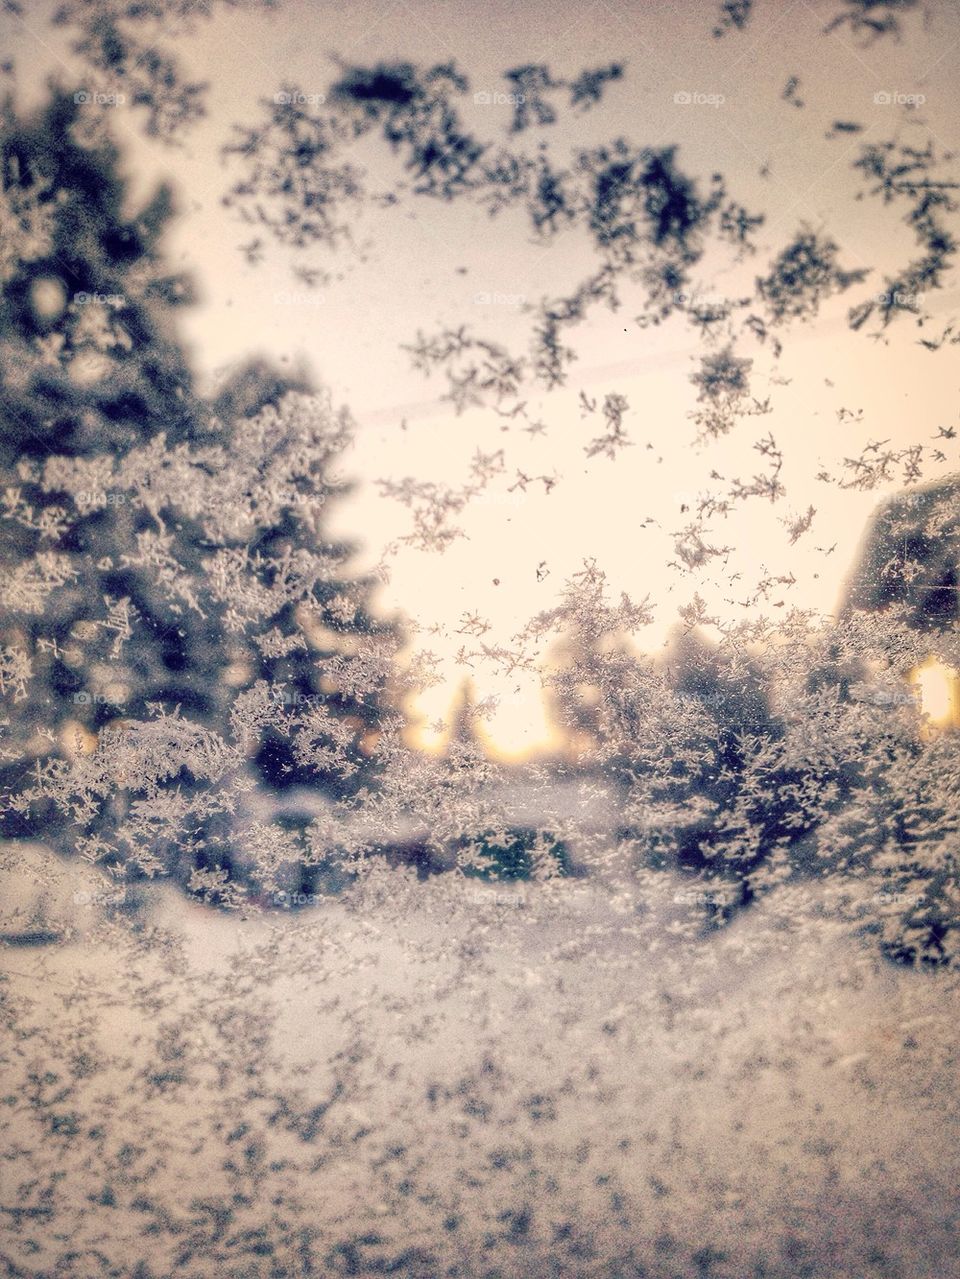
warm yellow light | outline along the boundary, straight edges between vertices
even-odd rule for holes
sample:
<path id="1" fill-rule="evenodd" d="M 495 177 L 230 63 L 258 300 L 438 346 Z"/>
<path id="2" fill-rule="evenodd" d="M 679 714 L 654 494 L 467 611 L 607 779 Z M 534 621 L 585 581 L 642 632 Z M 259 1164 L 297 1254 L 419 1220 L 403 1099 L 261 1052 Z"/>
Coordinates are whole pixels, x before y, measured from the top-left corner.
<path id="1" fill-rule="evenodd" d="M 550 721 L 547 708 L 538 679 L 526 679 L 507 694 L 501 695 L 495 709 L 489 718 L 478 723 L 478 738 L 494 757 L 510 763 L 556 750 L 561 742 Z"/>
<path id="2" fill-rule="evenodd" d="M 97 746 L 97 734 L 91 732 L 77 720 L 69 719 L 60 728 L 59 742 L 61 750 L 71 759 L 93 754 Z M 44 744 L 49 751 L 50 746 L 49 742 Z M 44 750 L 37 753 L 45 753 Z"/>
<path id="3" fill-rule="evenodd" d="M 447 735 L 446 729 L 451 717 L 451 712 L 457 691 L 446 682 L 423 690 L 408 700 L 405 707 L 408 721 L 405 737 L 411 747 L 429 754 L 440 754 L 444 747 Z"/>
<path id="4" fill-rule="evenodd" d="M 920 691 L 923 712 L 934 726 L 943 727 L 957 724 L 960 720 L 958 716 L 957 691 L 957 671 L 932 658 L 913 672 L 912 681 Z"/>
<path id="5" fill-rule="evenodd" d="M 478 702 L 490 696 L 498 698 L 495 708 L 475 720 L 475 739 L 491 757 L 507 762 L 516 762 L 559 749 L 562 740 L 551 722 L 538 677 L 515 675 L 507 693 L 500 687 L 484 687 L 481 681 L 474 681 L 474 692 Z M 461 686 L 445 682 L 421 693 L 407 706 L 412 723 L 406 738 L 413 747 L 430 754 L 440 754 L 445 750 L 462 693 Z"/>
<path id="6" fill-rule="evenodd" d="M 38 318 L 45 320 L 54 320 L 61 315 L 66 305 L 67 297 L 63 284 L 57 277 L 45 276 L 34 280 L 30 289 L 30 300 L 34 311 Z"/>

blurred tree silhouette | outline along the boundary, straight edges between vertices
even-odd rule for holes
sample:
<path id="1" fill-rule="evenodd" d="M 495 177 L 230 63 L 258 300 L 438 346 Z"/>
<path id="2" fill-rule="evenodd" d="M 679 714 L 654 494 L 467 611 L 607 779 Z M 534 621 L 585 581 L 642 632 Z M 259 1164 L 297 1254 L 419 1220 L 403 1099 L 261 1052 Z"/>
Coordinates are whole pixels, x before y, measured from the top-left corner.
<path id="1" fill-rule="evenodd" d="M 255 631 L 247 630 L 245 685 L 263 681 L 287 714 L 278 724 L 266 724 L 256 752 L 257 775 L 269 786 L 279 789 L 305 785 L 318 786 L 339 795 L 370 781 L 375 737 L 384 709 L 380 698 L 365 695 L 349 677 L 349 659 L 357 654 L 356 636 L 368 636 L 367 657 L 379 651 L 383 664 L 381 686 L 388 684 L 397 638 L 395 627 L 374 618 L 371 597 L 376 581 L 351 577 L 347 563 L 356 549 L 351 543 L 329 542 L 325 529 L 330 502 L 347 495 L 352 487 L 327 469 L 349 437 L 349 417 L 341 412 L 331 441 L 309 440 L 315 452 L 304 473 L 296 501 L 277 510 L 275 518 L 260 525 L 247 547 L 247 572 L 269 592 Z M 287 395 L 310 393 L 306 377 L 286 374 L 255 358 L 233 373 L 213 401 L 214 412 L 248 453 L 252 436 L 262 443 L 253 459 L 262 483 L 272 459 L 282 452 L 281 408 Z"/>
<path id="2" fill-rule="evenodd" d="M 198 607 L 186 582 L 199 571 L 203 552 L 195 525 L 164 520 L 160 510 L 133 501 L 120 476 L 124 458 L 149 440 L 170 448 L 210 436 L 209 413 L 195 396 L 185 353 L 172 334 L 173 312 L 192 297 L 186 280 L 168 273 L 159 253 L 160 240 L 171 213 L 171 192 L 162 187 L 146 208 L 128 218 L 116 150 L 104 135 L 78 137 L 78 105 L 60 93 L 36 119 L 21 122 L 6 105 L 0 129 L 5 254 L 2 267 L 0 407 L 5 427 L 0 443 L 0 467 L 5 491 L 1 549 L 8 571 L 3 644 L 26 653 L 35 676 L 17 707 L 16 737 L 29 754 L 50 749 L 36 734 L 40 724 L 67 750 L 76 725 L 83 741 L 118 714 L 142 716 L 149 702 L 173 703 L 204 722 L 214 723 L 223 713 L 219 673 L 227 659 L 216 614 Z"/>
<path id="3" fill-rule="evenodd" d="M 947 631 L 960 620 L 960 476 L 955 475 L 920 487 L 885 502 L 874 515 L 864 535 L 859 560 L 849 579 L 844 611 L 858 609 L 879 610 L 894 606 L 902 609 L 905 620 L 913 628 L 931 631 Z"/>
<path id="4" fill-rule="evenodd" d="M 22 782 L 25 759 L 35 771 L 35 785 L 5 804 L 4 833 L 61 835 L 103 859 L 123 857 L 113 839 L 120 829 L 143 869 L 216 870 L 233 864 L 238 804 L 258 778 L 277 788 L 301 783 L 342 794 L 367 782 L 382 708 L 373 690 L 388 686 L 398 639 L 392 627 L 374 621 L 369 601 L 375 582 L 353 580 L 345 568 L 353 547 L 326 539 L 329 504 L 349 489 L 329 471 L 349 438 L 350 422 L 304 381 L 252 361 L 229 379 L 211 404 L 197 394 L 184 350 L 174 332 L 174 308 L 191 299 L 188 284 L 165 270 L 159 242 L 171 212 L 170 192 L 162 188 L 144 211 L 128 217 L 116 150 L 101 133 L 84 130 L 76 101 L 60 92 L 36 119 L 20 121 L 7 104 L 0 130 L 3 225 L 0 406 L 7 428 L 0 444 L 0 550 L 9 573 L 0 591 L 7 620 L 0 635 L 0 677 L 13 705 L 4 748 L 4 788 Z"/>

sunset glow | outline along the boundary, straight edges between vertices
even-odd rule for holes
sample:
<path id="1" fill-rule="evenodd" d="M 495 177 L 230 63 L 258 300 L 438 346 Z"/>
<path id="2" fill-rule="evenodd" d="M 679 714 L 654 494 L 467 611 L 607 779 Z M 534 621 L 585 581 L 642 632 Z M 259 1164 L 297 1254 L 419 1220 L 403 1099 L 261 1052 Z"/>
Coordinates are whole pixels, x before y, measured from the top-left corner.
<path id="1" fill-rule="evenodd" d="M 923 711 L 933 726 L 944 727 L 956 725 L 960 720 L 958 713 L 957 688 L 957 671 L 932 658 L 914 672 L 913 681 L 920 691 Z"/>

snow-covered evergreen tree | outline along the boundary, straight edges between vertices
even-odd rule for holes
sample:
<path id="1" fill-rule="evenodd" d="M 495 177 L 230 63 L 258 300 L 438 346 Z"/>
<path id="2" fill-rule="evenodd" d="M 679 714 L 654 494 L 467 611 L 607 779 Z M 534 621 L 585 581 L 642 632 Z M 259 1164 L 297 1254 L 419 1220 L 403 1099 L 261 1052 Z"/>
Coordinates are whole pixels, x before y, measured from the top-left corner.
<path id="1" fill-rule="evenodd" d="M 346 568 L 353 548 L 326 535 L 329 503 L 347 490 L 333 469 L 349 437 L 349 419 L 306 385 L 253 362 L 228 380 L 212 404 L 197 396 L 171 311 L 190 296 L 186 284 L 165 272 L 159 240 L 172 203 L 164 190 L 141 215 L 128 218 L 116 151 L 101 134 L 84 132 L 73 100 L 59 94 L 44 114 L 24 123 L 7 110 L 2 137 L 4 218 L 10 232 L 3 276 L 4 416 L 2 547 L 10 571 L 3 587 L 2 677 L 11 708 L 5 748 L 7 833 L 55 833 L 91 858 L 122 866 L 216 877 L 274 858 L 259 824 L 241 822 L 246 796 L 258 785 L 305 785 L 342 796 L 368 783 L 399 636 L 372 616 L 371 580 L 356 580 Z M 295 861 L 303 849 L 281 838 L 283 859 Z"/>
<path id="2" fill-rule="evenodd" d="M 255 760 L 261 780 L 275 789 L 309 785 L 342 795 L 369 781 L 377 731 L 383 709 L 382 700 L 354 677 L 361 660 L 380 666 L 377 688 L 387 690 L 397 638 L 395 627 L 375 619 L 372 602 L 375 580 L 355 578 L 348 567 L 356 547 L 331 540 L 326 532 L 330 503 L 348 494 L 351 486 L 335 473 L 339 452 L 349 440 L 349 417 L 312 398 L 307 380 L 288 376 L 255 359 L 229 377 L 214 402 L 215 413 L 229 433 L 230 470 L 224 477 L 223 506 L 235 513 L 246 508 L 252 520 L 238 526 L 239 539 L 224 527 L 222 542 L 247 556 L 241 573 L 249 590 L 256 586 L 259 596 L 242 604 L 223 594 L 232 628 L 246 637 L 247 686 L 264 683 L 269 697 L 287 711 L 282 723 L 266 725 Z M 276 485 L 285 486 L 270 508 Z"/>
<path id="3" fill-rule="evenodd" d="M 21 121 L 7 104 L 0 129 L 3 235 L 0 398 L 3 507 L 0 533 L 7 572 L 3 587 L 4 661 L 30 671 L 14 703 L 7 741 L 30 756 L 89 751 L 98 731 L 111 720 L 144 716 L 149 702 L 179 707 L 199 722 L 212 724 L 223 714 L 221 670 L 229 659 L 215 612 L 200 606 L 195 583 L 203 553 L 196 524 L 172 517 L 135 483 L 136 457 L 146 448 L 159 458 L 207 436 L 208 412 L 194 394 L 186 357 L 173 332 L 173 314 L 191 296 L 188 283 L 167 270 L 159 245 L 172 208 L 170 192 L 162 187 L 146 208 L 131 216 L 115 149 L 102 133 L 82 124 L 74 98 L 59 92 L 41 115 Z"/>

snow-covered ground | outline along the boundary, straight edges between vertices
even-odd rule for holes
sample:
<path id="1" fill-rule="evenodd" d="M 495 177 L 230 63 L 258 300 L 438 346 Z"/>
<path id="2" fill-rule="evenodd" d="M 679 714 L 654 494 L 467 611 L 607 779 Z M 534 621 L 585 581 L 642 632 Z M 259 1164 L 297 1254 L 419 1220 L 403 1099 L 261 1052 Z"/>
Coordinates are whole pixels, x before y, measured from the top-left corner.
<path id="1" fill-rule="evenodd" d="M 841 893 L 825 885 L 786 885 L 715 934 L 699 934 L 679 880 L 649 873 L 600 886 L 588 880 L 493 886 L 443 875 L 419 884 L 410 871 L 375 869 L 350 896 L 295 913 L 239 919 L 188 902 L 171 887 L 152 889 L 140 914 L 106 919 L 82 869 L 49 862 L 47 892 L 74 921 L 61 943 L 5 949 L 1 1204 L 6 1224 L 0 1254 L 12 1276 L 256 1277 L 317 1275 L 608 1276 L 704 1279 L 942 1279 L 958 1273 L 958 976 L 893 967 L 839 908 Z"/>

